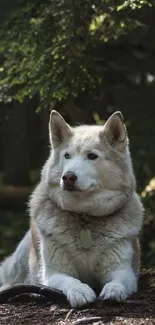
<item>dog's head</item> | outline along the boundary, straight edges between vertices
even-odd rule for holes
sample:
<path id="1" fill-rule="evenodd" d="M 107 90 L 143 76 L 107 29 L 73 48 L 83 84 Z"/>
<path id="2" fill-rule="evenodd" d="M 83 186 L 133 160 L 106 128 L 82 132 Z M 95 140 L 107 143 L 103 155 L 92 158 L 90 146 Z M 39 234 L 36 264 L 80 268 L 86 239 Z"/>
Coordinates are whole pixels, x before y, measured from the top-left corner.
<path id="1" fill-rule="evenodd" d="M 132 170 L 132 166 L 128 146 L 128 140 L 126 128 L 124 124 L 122 114 L 119 112 L 114 113 L 107 121 L 104 126 L 100 125 L 87 126 L 83 125 L 72 128 L 68 125 L 60 114 L 53 110 L 50 117 L 49 129 L 51 146 L 51 154 L 49 159 L 43 170 L 43 174 L 45 175 L 45 180 L 48 185 L 56 188 L 60 196 L 62 192 L 71 193 L 68 195 L 84 197 L 87 195 L 93 195 L 99 192 L 105 193 L 107 191 L 128 191 L 134 188 L 135 182 Z"/>

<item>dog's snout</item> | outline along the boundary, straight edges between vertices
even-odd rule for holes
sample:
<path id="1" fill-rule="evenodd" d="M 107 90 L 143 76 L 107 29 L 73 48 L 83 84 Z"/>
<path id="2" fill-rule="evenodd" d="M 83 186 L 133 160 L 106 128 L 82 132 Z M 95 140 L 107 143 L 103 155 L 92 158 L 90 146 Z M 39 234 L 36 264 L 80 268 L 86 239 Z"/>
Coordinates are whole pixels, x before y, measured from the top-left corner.
<path id="1" fill-rule="evenodd" d="M 65 173 L 62 177 L 63 181 L 65 185 L 70 187 L 71 186 L 72 187 L 75 183 L 77 179 L 77 177 L 74 173 L 70 172 Z"/>

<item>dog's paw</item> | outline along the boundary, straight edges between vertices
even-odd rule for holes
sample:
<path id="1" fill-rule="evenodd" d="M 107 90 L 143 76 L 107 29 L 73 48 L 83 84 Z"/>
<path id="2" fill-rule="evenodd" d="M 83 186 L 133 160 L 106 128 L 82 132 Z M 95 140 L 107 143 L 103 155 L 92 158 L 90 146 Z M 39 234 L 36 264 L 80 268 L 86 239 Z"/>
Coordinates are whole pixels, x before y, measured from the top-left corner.
<path id="1" fill-rule="evenodd" d="M 112 282 L 108 282 L 103 288 L 100 294 L 100 297 L 105 300 L 112 300 L 121 301 L 126 299 L 127 297 L 127 295 L 125 287 L 123 285 Z"/>
<path id="2" fill-rule="evenodd" d="M 92 302 L 95 301 L 96 297 L 95 292 L 86 284 L 82 284 L 82 283 L 76 286 L 73 286 L 73 288 L 69 289 L 67 293 L 67 298 L 70 303 L 71 306 L 75 308 L 78 307 L 79 307 Z"/>

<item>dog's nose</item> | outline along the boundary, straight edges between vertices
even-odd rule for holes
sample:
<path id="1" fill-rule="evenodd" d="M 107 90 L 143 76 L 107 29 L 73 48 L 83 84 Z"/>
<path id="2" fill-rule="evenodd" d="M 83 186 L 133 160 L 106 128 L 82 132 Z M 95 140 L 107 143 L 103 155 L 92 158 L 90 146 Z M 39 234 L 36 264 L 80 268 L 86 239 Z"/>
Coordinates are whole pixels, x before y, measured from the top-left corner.
<path id="1" fill-rule="evenodd" d="M 75 183 L 77 179 L 77 177 L 74 173 L 70 172 L 66 172 L 62 177 L 63 181 L 65 186 L 69 187 L 73 187 L 73 186 Z"/>

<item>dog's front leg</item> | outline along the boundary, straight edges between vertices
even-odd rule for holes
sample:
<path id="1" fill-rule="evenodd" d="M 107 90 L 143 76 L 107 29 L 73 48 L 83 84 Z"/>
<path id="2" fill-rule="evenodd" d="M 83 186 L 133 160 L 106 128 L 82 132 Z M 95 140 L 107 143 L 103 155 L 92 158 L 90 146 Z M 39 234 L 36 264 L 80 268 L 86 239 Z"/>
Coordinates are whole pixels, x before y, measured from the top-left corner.
<path id="1" fill-rule="evenodd" d="M 105 284 L 100 294 L 100 297 L 106 300 L 108 299 L 113 300 L 119 301 L 124 300 L 130 295 L 135 292 L 136 292 L 137 288 L 137 278 L 131 267 L 126 267 L 126 268 L 114 270 L 109 277 L 109 281 Z"/>
<path id="2" fill-rule="evenodd" d="M 44 284 L 49 286 L 55 289 L 61 290 L 66 296 L 72 307 L 79 307 L 92 302 L 96 299 L 96 296 L 94 292 L 88 285 L 83 283 L 79 280 L 65 274 L 58 273 L 52 275 L 44 281 Z"/>
<path id="3" fill-rule="evenodd" d="M 96 298 L 94 291 L 86 284 L 81 282 L 78 278 L 77 268 L 75 266 L 70 257 L 67 253 L 66 247 L 62 245 L 60 246 L 58 242 L 52 240 L 52 237 L 48 236 L 42 236 L 41 254 L 42 268 L 41 266 L 42 280 L 42 284 L 49 286 L 52 288 L 62 291 L 66 296 L 69 302 L 72 307 L 79 307 L 85 304 L 93 302 Z"/>

